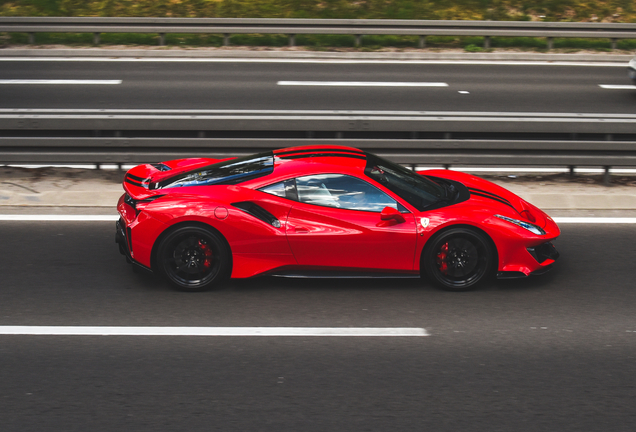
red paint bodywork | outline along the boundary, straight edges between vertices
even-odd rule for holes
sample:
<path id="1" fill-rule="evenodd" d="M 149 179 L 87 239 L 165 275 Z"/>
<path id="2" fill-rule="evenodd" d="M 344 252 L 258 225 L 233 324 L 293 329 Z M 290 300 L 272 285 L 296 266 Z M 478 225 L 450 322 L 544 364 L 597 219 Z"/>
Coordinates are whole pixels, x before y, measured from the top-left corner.
<path id="1" fill-rule="evenodd" d="M 151 190 L 141 181 L 139 186 L 124 182 L 125 192 L 137 202 L 136 210 L 124 201 L 125 194 L 120 199 L 117 207 L 128 235 L 129 253 L 133 260 L 149 269 L 153 267 L 153 249 L 163 233 L 177 225 L 187 223 L 199 223 L 213 228 L 225 238 L 232 252 L 232 278 L 245 278 L 289 269 L 344 270 L 358 270 L 414 274 L 419 274 L 421 254 L 426 243 L 435 233 L 450 226 L 465 225 L 484 231 L 496 247 L 499 272 L 519 272 L 528 275 L 552 264 L 553 260 L 538 263 L 526 249 L 556 239 L 561 234 L 556 224 L 547 214 L 509 191 L 481 178 L 449 170 L 428 170 L 419 174 L 457 181 L 470 188 L 482 190 L 506 199 L 512 206 L 472 194 L 469 200 L 434 210 L 420 212 L 364 173 L 365 160 L 333 156 L 294 159 L 275 159 L 274 173 L 235 185 L 193 186 Z M 383 191 L 405 207 L 411 213 L 403 213 L 404 222 L 381 220 L 380 213 L 324 207 L 295 201 L 262 192 L 256 189 L 285 180 L 312 174 L 331 174 L 335 173 L 357 177 Z M 170 171 L 161 171 L 151 165 L 140 165 L 127 172 L 138 178 L 157 181 L 220 161 L 212 159 L 184 159 L 164 162 Z M 255 202 L 276 217 L 282 224 L 277 228 L 235 207 L 231 204 L 244 201 Z M 537 235 L 494 216 L 496 214 L 531 222 L 542 227 L 547 234 Z M 336 152 L 347 147 L 332 146 L 307 146 L 296 149 Z M 151 202 L 138 202 L 157 195 L 163 196 Z M 426 227 L 421 224 L 422 218 L 429 219 Z"/>

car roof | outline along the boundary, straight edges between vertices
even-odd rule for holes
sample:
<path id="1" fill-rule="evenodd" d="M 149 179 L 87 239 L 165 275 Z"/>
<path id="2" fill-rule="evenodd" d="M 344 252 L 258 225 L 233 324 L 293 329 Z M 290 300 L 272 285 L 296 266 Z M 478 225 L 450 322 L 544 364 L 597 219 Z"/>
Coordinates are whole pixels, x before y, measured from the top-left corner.
<path id="1" fill-rule="evenodd" d="M 275 157 L 275 169 L 272 177 L 285 177 L 298 176 L 313 173 L 327 172 L 352 173 L 360 174 L 364 169 L 367 162 L 367 154 L 361 150 L 351 147 L 331 145 L 314 145 L 312 146 L 301 146 L 274 150 L 273 153 Z"/>

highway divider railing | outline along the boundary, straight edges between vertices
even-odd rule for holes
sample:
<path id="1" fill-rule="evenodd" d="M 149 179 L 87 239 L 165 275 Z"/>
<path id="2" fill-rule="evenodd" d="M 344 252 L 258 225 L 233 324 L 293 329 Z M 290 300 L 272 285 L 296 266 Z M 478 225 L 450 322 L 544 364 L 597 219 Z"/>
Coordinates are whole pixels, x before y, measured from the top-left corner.
<path id="1" fill-rule="evenodd" d="M 570 166 L 621 167 L 636 167 L 636 114 L 604 114 L 388 111 L 268 110 L 150 110 L 116 109 L 93 110 L 85 109 L 0 109 L 0 163 L 113 163 L 118 164 L 152 162 L 192 156 L 215 157 L 230 157 L 289 146 L 320 144 L 348 145 L 370 151 L 407 165 Z"/>
<path id="2" fill-rule="evenodd" d="M 154 33 L 159 35 L 158 43 L 165 46 L 165 35 L 170 33 L 187 34 L 223 34 L 225 45 L 229 45 L 231 34 L 284 34 L 289 36 L 289 46 L 295 46 L 295 36 L 299 34 L 355 35 L 356 46 L 361 45 L 363 35 L 400 35 L 419 36 L 419 45 L 422 49 L 426 43 L 426 36 L 484 36 L 484 48 L 490 48 L 491 37 L 547 37 L 547 49 L 553 49 L 553 38 L 608 38 L 611 42 L 611 48 L 615 50 L 618 39 L 636 39 L 636 23 L 600 23 L 505 21 L 432 20 L 305 19 L 189 18 L 71 17 L 0 17 L 0 32 L 28 33 L 30 43 L 35 43 L 35 33 L 94 33 L 94 44 L 100 44 L 100 33 Z"/>

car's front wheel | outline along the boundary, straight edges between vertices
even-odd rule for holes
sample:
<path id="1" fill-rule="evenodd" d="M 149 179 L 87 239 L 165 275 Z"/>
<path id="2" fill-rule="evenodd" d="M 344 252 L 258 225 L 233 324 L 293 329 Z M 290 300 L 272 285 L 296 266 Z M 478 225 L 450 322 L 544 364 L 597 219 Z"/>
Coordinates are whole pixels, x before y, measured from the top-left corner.
<path id="1" fill-rule="evenodd" d="M 451 291 L 464 291 L 472 289 L 490 275 L 494 264 L 495 254 L 488 238 L 483 233 L 462 227 L 448 229 L 437 234 L 427 243 L 422 255 L 421 267 L 428 279 L 440 288 Z"/>
<path id="2" fill-rule="evenodd" d="M 158 246 L 156 263 L 159 271 L 178 289 L 184 291 L 201 291 L 209 289 L 216 285 L 227 277 L 231 269 L 231 254 L 227 245 L 219 234 L 205 227 L 192 225 L 193 226 L 183 226 L 175 229 L 162 238 Z"/>

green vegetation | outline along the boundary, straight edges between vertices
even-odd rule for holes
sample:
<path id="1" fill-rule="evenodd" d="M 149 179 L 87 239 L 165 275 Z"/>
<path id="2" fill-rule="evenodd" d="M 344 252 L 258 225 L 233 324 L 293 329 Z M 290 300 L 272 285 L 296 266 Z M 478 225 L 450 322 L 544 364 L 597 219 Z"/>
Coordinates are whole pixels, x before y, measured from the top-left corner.
<path id="1" fill-rule="evenodd" d="M 60 16 L 199 17 L 307 18 L 424 19 L 514 20 L 581 21 L 600 21 L 633 22 L 636 18 L 636 9 L 634 0 L 400 0 L 0 0 L 0 16 Z"/>
<path id="2" fill-rule="evenodd" d="M 158 17 L 210 17 L 380 19 L 508 20 L 613 22 L 636 22 L 636 2 L 632 0 L 233 0 L 0 0 L 0 16 L 35 16 Z M 356 46 L 354 35 L 296 35 L 296 44 L 316 50 L 338 49 Z M 473 52 L 483 51 L 483 37 L 452 37 L 430 36 L 426 38 L 426 48 L 455 48 Z M 366 35 L 363 39 L 361 50 L 378 50 L 387 47 L 402 49 L 418 47 L 418 37 Z M 170 46 L 222 46 L 222 35 L 166 34 L 166 44 Z M 278 47 L 289 45 L 286 35 L 231 35 L 231 45 Z M 93 34 L 69 34 L 37 33 L 36 44 L 92 45 Z M 546 38 L 500 38 L 491 38 L 491 48 L 514 48 L 528 50 L 545 50 L 547 46 Z M 554 48 L 568 51 L 584 49 L 608 50 L 611 45 L 608 39 L 564 39 L 554 39 Z M 100 35 L 102 44 L 157 45 L 157 34 L 104 34 Z M 0 44 L 27 44 L 29 38 L 24 34 L 0 34 Z M 619 40 L 617 49 L 630 50 L 636 49 L 636 40 Z"/>

